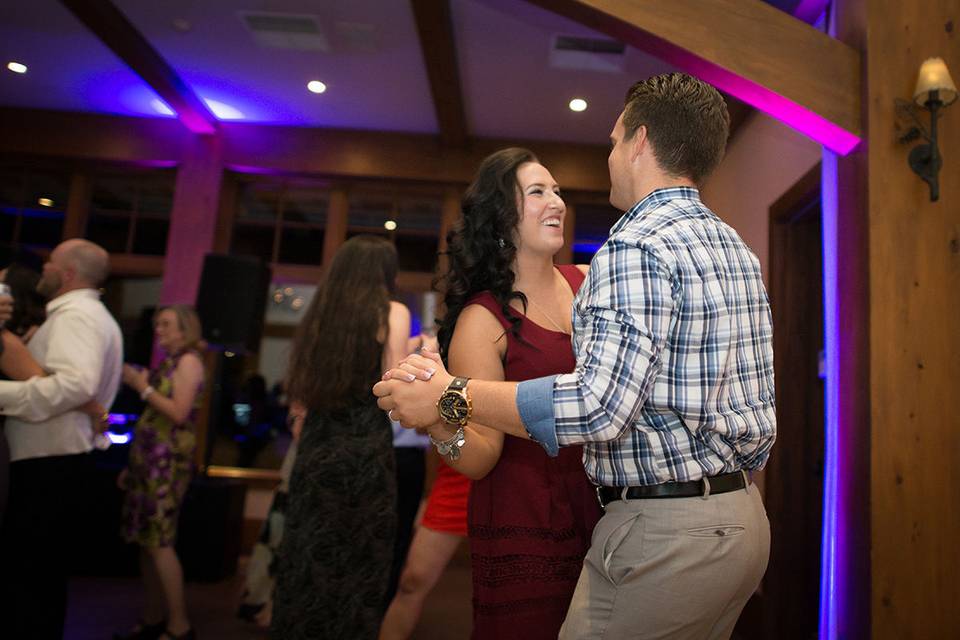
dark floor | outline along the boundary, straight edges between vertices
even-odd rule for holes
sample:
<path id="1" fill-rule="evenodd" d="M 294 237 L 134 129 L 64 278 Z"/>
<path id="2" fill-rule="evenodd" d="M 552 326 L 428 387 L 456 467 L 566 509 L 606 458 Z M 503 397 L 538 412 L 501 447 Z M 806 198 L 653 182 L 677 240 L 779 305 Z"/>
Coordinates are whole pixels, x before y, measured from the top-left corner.
<path id="1" fill-rule="evenodd" d="M 139 581 L 134 578 L 83 577 L 71 579 L 65 640 L 111 640 L 113 632 L 131 627 L 138 620 L 141 592 Z M 237 575 L 219 583 L 188 583 L 186 593 L 191 620 L 200 640 L 265 640 L 268 634 L 237 618 L 235 614 L 243 582 L 243 561 Z M 427 601 L 420 624 L 412 638 L 416 640 L 461 640 L 469 637 L 471 622 L 471 594 L 469 561 L 466 551 L 462 548 Z"/>

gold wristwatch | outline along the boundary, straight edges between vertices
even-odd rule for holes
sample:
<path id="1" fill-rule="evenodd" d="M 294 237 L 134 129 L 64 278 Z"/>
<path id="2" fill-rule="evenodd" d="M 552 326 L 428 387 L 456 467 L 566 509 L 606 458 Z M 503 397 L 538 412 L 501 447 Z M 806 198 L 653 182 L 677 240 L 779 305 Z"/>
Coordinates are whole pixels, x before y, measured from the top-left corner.
<path id="1" fill-rule="evenodd" d="M 466 425 L 472 414 L 472 404 L 466 388 L 469 378 L 463 377 L 456 377 L 448 385 L 437 402 L 437 407 L 440 417 L 447 423 L 462 427 Z"/>

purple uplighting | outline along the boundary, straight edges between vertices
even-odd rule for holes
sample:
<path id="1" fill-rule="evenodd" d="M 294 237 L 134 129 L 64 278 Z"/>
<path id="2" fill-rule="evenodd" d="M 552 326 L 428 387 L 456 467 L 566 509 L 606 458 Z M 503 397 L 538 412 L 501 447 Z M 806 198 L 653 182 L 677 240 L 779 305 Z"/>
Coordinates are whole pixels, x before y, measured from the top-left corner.
<path id="1" fill-rule="evenodd" d="M 819 639 L 831 640 L 839 637 L 839 620 L 844 607 L 841 597 L 846 591 L 840 588 L 844 580 L 843 564 L 837 560 L 844 555 L 847 542 L 846 530 L 839 511 L 841 484 L 839 462 L 841 458 L 838 448 L 840 442 L 839 405 L 840 401 L 839 378 L 839 348 L 840 330 L 839 326 L 837 269 L 838 215 L 838 196 L 837 155 L 824 149 L 822 163 L 822 224 L 824 296 L 824 344 L 826 368 L 825 391 L 825 449 L 823 499 L 823 527 L 822 531 Z"/>

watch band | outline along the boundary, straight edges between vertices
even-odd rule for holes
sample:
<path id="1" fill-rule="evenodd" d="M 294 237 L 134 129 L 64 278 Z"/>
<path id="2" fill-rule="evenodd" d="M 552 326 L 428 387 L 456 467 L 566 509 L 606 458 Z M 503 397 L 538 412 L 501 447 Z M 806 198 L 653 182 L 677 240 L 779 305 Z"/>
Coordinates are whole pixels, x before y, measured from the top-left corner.
<path id="1" fill-rule="evenodd" d="M 456 377 L 448 384 L 447 390 L 461 391 L 465 390 L 467 384 L 470 378 L 464 377 Z"/>

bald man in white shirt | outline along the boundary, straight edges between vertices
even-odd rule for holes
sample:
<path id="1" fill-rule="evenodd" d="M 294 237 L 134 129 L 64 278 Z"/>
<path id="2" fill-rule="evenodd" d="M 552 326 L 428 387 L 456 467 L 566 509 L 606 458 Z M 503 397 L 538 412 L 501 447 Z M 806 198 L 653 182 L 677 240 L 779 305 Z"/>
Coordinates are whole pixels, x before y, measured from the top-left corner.
<path id="1" fill-rule="evenodd" d="M 28 344 L 29 351 L 50 375 L 21 382 L 0 381 L 0 413 L 7 416 L 5 429 L 10 448 L 10 497 L 0 540 L 3 590 L 0 594 L 0 628 L 12 638 L 62 638 L 66 606 L 66 586 L 71 532 L 84 523 L 72 520 L 75 491 L 84 485 L 95 428 L 89 415 L 74 409 L 92 399 L 109 408 L 120 384 L 122 365 L 122 340 L 119 327 L 100 300 L 98 289 L 109 273 L 109 254 L 93 242 L 74 238 L 58 245 L 50 254 L 37 289 L 48 298 L 47 319 Z"/>

